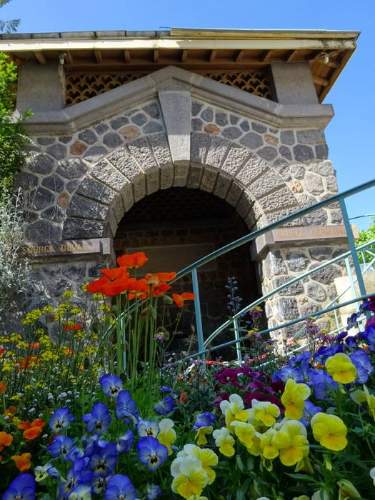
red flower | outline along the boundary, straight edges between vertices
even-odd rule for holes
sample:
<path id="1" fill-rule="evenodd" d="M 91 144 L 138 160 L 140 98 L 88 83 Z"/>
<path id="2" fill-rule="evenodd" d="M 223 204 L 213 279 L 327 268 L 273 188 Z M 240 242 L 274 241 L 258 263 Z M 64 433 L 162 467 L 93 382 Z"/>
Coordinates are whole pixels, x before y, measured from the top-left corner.
<path id="1" fill-rule="evenodd" d="M 73 323 L 75 324 L 67 324 L 63 326 L 63 330 L 66 331 L 79 331 L 83 329 L 82 325 L 78 323 Z"/>
<path id="2" fill-rule="evenodd" d="M 104 268 L 100 270 L 101 274 L 108 280 L 112 281 L 117 280 L 121 278 L 126 278 L 130 277 L 125 267 L 119 267 L 115 268 Z"/>
<path id="3" fill-rule="evenodd" d="M 108 281 L 105 277 L 101 277 L 103 278 L 96 279 L 87 284 L 86 289 L 87 292 L 92 293 L 102 293 L 102 287 L 108 283 Z"/>
<path id="4" fill-rule="evenodd" d="M 117 262 L 120 267 L 131 268 L 137 268 L 141 267 L 148 261 L 148 257 L 146 256 L 144 252 L 135 252 L 135 253 L 123 255 L 117 258 Z"/>
<path id="5" fill-rule="evenodd" d="M 181 294 L 175 294 L 177 293 L 172 294 L 172 298 L 178 308 L 180 308 L 184 307 L 184 305 L 185 301 L 189 301 L 194 300 L 194 294 L 190 292 L 184 292 Z"/>

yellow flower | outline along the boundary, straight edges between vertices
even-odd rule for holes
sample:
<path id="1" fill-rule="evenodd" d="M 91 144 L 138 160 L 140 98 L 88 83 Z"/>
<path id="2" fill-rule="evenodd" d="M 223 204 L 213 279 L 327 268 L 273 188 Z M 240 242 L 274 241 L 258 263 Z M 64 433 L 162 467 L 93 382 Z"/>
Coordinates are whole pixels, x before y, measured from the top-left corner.
<path id="1" fill-rule="evenodd" d="M 314 439 L 319 442 L 321 446 L 334 451 L 342 451 L 347 445 L 347 428 L 343 421 L 338 416 L 318 412 L 320 413 L 315 414 L 311 420 L 311 425 L 313 433 Z"/>
<path id="2" fill-rule="evenodd" d="M 157 436 L 158 441 L 162 444 L 167 447 L 169 456 L 172 454 L 172 445 L 175 441 L 177 437 L 174 428 L 174 423 L 171 419 L 165 418 L 159 422 L 159 432 Z"/>
<path id="3" fill-rule="evenodd" d="M 347 355 L 343 353 L 338 353 L 326 359 L 325 365 L 327 372 L 332 376 L 333 380 L 339 383 L 346 384 L 353 382 L 357 376 L 357 371 L 355 366 Z"/>
<path id="4" fill-rule="evenodd" d="M 197 446 L 190 444 L 185 445 L 183 451 L 188 454 L 196 458 L 200 461 L 202 467 L 206 473 L 208 477 L 208 484 L 212 484 L 214 481 L 216 476 L 215 471 L 211 468 L 218 464 L 218 458 L 216 454 L 213 450 L 207 449 L 208 448 L 203 449 Z"/>
<path id="5" fill-rule="evenodd" d="M 233 430 L 232 425 L 231 425 L 233 421 L 237 421 L 244 422 L 248 421 L 250 414 L 250 410 L 245 410 L 243 401 L 241 397 L 237 394 L 233 394 L 229 396 L 229 401 L 222 401 L 220 404 L 220 408 L 222 412 L 225 417 L 225 422 L 227 427 L 231 430 Z"/>
<path id="6" fill-rule="evenodd" d="M 364 391 L 366 400 L 368 405 L 369 411 L 371 415 L 375 422 L 375 396 L 369 393 L 369 392 L 366 386 L 364 386 Z"/>
<path id="7" fill-rule="evenodd" d="M 277 458 L 279 454 L 279 449 L 274 443 L 274 439 L 277 433 L 276 429 L 270 428 L 264 433 L 259 436 L 259 442 L 261 454 L 263 458 L 270 460 Z"/>
<path id="8" fill-rule="evenodd" d="M 279 457 L 282 464 L 288 466 L 292 466 L 302 461 L 309 453 L 309 444 L 306 435 L 306 430 L 303 424 L 296 420 L 287 420 L 277 432 L 273 439 L 273 443 L 279 450 Z"/>
<path id="9" fill-rule="evenodd" d="M 287 418 L 299 420 L 303 415 L 304 409 L 304 401 L 310 396 L 311 392 L 310 388 L 305 384 L 296 382 L 292 379 L 288 379 L 281 397 L 281 401 L 285 409 L 285 415 Z"/>
<path id="10" fill-rule="evenodd" d="M 208 478 L 207 474 L 202 467 L 199 460 L 190 456 L 185 456 L 174 460 L 171 465 L 171 473 L 174 479 L 173 479 L 171 488 L 173 492 L 178 494 L 184 498 L 188 499 L 193 496 L 200 496 L 203 490 L 208 483 Z"/>
<path id="11" fill-rule="evenodd" d="M 235 441 L 230 432 L 225 426 L 220 429 L 218 429 L 213 432 L 213 438 L 214 436 L 216 446 L 218 447 L 221 454 L 227 457 L 232 457 L 235 452 L 234 445 Z"/>
<path id="12" fill-rule="evenodd" d="M 250 411 L 250 419 L 255 426 L 260 423 L 267 427 L 270 427 L 274 425 L 278 416 L 280 415 L 280 410 L 276 405 L 269 402 L 264 402 L 253 400 L 252 403 L 252 408 Z"/>
<path id="13" fill-rule="evenodd" d="M 198 427 L 195 438 L 197 443 L 197 445 L 202 446 L 206 445 L 208 443 L 207 436 L 207 435 L 211 434 L 213 430 L 213 426 L 203 426 L 199 428 Z"/>
<path id="14" fill-rule="evenodd" d="M 233 424 L 234 431 L 239 440 L 246 448 L 249 453 L 256 456 L 260 455 L 259 443 L 259 439 L 256 431 L 253 425 L 249 423 L 234 421 Z"/>

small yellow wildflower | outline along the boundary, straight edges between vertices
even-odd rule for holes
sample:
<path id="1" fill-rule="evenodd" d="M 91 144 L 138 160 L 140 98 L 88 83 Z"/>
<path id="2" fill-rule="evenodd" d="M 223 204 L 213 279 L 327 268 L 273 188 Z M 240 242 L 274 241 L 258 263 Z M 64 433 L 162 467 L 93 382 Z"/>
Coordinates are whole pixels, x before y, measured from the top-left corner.
<path id="1" fill-rule="evenodd" d="M 304 408 L 304 401 L 310 396 L 311 392 L 310 388 L 305 384 L 296 382 L 292 379 L 288 379 L 283 393 L 281 397 L 281 401 L 285 409 L 285 416 L 288 418 L 298 420 L 303 416 Z"/>
<path id="2" fill-rule="evenodd" d="M 333 380 L 339 383 L 346 384 L 354 382 L 357 376 L 357 371 L 355 366 L 347 355 L 343 353 L 338 353 L 326 359 L 325 365 L 327 372 L 332 376 Z"/>
<path id="3" fill-rule="evenodd" d="M 336 416 L 319 412 L 312 417 L 311 423 L 314 439 L 319 442 L 321 446 L 334 451 L 342 451 L 347 445 L 347 428 L 342 419 Z"/>
<path id="4" fill-rule="evenodd" d="M 235 451 L 234 447 L 235 441 L 229 430 L 225 427 L 220 428 L 222 429 L 218 429 L 213 432 L 213 438 L 214 436 L 216 446 L 218 447 L 221 454 L 227 457 L 231 457 L 234 455 Z"/>

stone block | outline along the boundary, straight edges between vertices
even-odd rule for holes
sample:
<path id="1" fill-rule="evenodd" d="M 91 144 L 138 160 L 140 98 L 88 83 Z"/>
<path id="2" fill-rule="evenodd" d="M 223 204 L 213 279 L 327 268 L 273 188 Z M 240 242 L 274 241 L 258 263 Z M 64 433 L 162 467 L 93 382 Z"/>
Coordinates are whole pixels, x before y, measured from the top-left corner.
<path id="1" fill-rule="evenodd" d="M 60 143 L 57 143 L 47 147 L 46 152 L 51 156 L 53 156 L 56 160 L 60 160 L 64 159 L 67 154 L 67 150 L 66 146 Z"/>
<path id="2" fill-rule="evenodd" d="M 321 130 L 315 129 L 309 129 L 307 130 L 299 130 L 296 132 L 297 136 L 297 142 L 301 144 L 308 144 L 312 145 L 316 144 L 320 144 L 324 143 L 324 138 L 322 134 Z"/>
<path id="3" fill-rule="evenodd" d="M 62 192 L 64 189 L 64 182 L 61 178 L 61 177 L 56 174 L 52 174 L 52 175 L 45 177 L 42 182 L 42 185 L 52 191 L 57 192 Z"/>
<path id="4" fill-rule="evenodd" d="M 200 187 L 203 191 L 212 192 L 215 186 L 216 181 L 218 173 L 217 170 L 213 170 L 208 168 L 204 168 L 203 174 Z"/>
<path id="5" fill-rule="evenodd" d="M 296 199 L 288 188 L 282 187 L 275 191 L 270 194 L 264 196 L 259 202 L 265 213 L 278 211 L 280 212 L 285 211 L 286 208 L 297 208 L 298 204 Z M 250 189 L 252 190 L 252 185 Z M 289 210 L 286 211 L 289 213 Z"/>
<path id="6" fill-rule="evenodd" d="M 305 187 L 308 192 L 314 195 L 318 195 L 324 192 L 324 188 L 323 183 L 321 176 L 318 175 L 311 172 L 307 172 L 305 176 Z"/>
<path id="7" fill-rule="evenodd" d="M 107 216 L 108 211 L 108 207 L 90 199 L 80 196 L 77 194 L 73 196 L 67 211 L 68 216 L 78 217 L 86 219 L 105 220 Z"/>
<path id="8" fill-rule="evenodd" d="M 131 157 L 128 150 L 125 146 L 113 152 L 107 156 L 107 160 L 111 163 L 126 176 L 127 179 L 131 181 L 143 173 L 141 168 L 132 156 Z"/>
<path id="9" fill-rule="evenodd" d="M 56 171 L 59 175 L 68 180 L 81 178 L 87 172 L 88 168 L 86 164 L 82 160 L 76 159 L 67 159 L 59 162 L 58 167 Z"/>
<path id="10" fill-rule="evenodd" d="M 213 137 L 210 144 L 207 154 L 205 164 L 219 169 L 223 161 L 230 146 L 229 142 L 217 137 Z"/>
<path id="11" fill-rule="evenodd" d="M 294 131 L 292 130 L 282 130 L 280 133 L 280 140 L 282 144 L 287 145 L 293 145 L 295 142 L 295 138 Z"/>
<path id="12" fill-rule="evenodd" d="M 150 170 L 147 171 L 146 176 L 146 187 L 147 195 L 149 195 L 159 190 L 160 188 L 160 169 L 158 166 L 157 168 Z"/>
<path id="13" fill-rule="evenodd" d="M 301 272 L 306 270 L 308 265 L 309 261 L 306 254 L 297 249 L 295 250 L 291 250 L 286 253 L 286 258 L 285 258 L 288 268 L 293 272 Z"/>
<path id="14" fill-rule="evenodd" d="M 26 159 L 26 168 L 31 172 L 36 174 L 47 175 L 53 172 L 55 163 L 53 159 L 49 156 L 45 154 L 33 154 Z"/>
<path id="15" fill-rule="evenodd" d="M 103 204 L 110 204 L 116 195 L 115 191 L 100 181 L 90 177 L 86 177 L 81 183 L 77 191 L 77 193 L 91 199 L 96 200 Z"/>
<path id="16" fill-rule="evenodd" d="M 278 102 L 284 104 L 318 104 L 318 99 L 311 72 L 308 62 L 295 63 L 275 62 L 271 64 L 271 68 L 276 95 Z"/>
<path id="17" fill-rule="evenodd" d="M 90 129 L 86 129 L 79 133 L 78 136 L 79 140 L 84 142 L 89 145 L 92 145 L 96 143 L 98 139 L 94 131 Z"/>
<path id="18" fill-rule="evenodd" d="M 84 219 L 68 218 L 65 222 L 63 232 L 63 239 L 73 239 L 94 238 L 98 238 L 106 236 L 106 224 L 102 221 L 90 220 Z"/>
<path id="19" fill-rule="evenodd" d="M 196 163 L 205 164 L 207 152 L 211 141 L 210 137 L 205 134 L 193 133 L 191 136 L 191 161 Z"/>
<path id="20" fill-rule="evenodd" d="M 243 185 L 247 186 L 252 183 L 257 181 L 255 180 L 259 178 L 264 178 L 268 179 L 267 168 L 265 163 L 261 160 L 255 156 L 251 156 L 246 162 L 241 169 L 237 172 L 236 177 Z"/>
<path id="21" fill-rule="evenodd" d="M 122 188 L 128 181 L 124 175 L 118 170 L 110 162 L 105 159 L 101 159 L 98 163 L 94 165 L 90 173 L 90 175 L 111 187 L 113 190 L 120 191 Z"/>
<path id="22" fill-rule="evenodd" d="M 104 144 L 108 147 L 112 149 L 119 147 L 123 142 L 123 141 L 122 137 L 118 134 L 114 132 L 108 132 L 108 133 L 104 135 L 103 139 L 102 139 Z"/>
<path id="23" fill-rule="evenodd" d="M 213 194 L 223 199 L 225 199 L 232 182 L 232 179 L 228 176 L 224 174 L 220 173 L 219 172 Z"/>
<path id="24" fill-rule="evenodd" d="M 132 142 L 127 145 L 129 152 L 133 158 L 138 164 L 145 173 L 148 170 L 153 170 L 158 167 L 154 157 L 150 146 L 146 138 L 139 138 Z"/>
<path id="25" fill-rule="evenodd" d="M 25 236 L 28 241 L 38 243 L 42 243 L 55 242 L 61 240 L 61 228 L 50 222 L 46 220 L 40 220 L 28 225 L 25 231 Z"/>
<path id="26" fill-rule="evenodd" d="M 198 189 L 200 185 L 203 172 L 203 168 L 201 165 L 197 165 L 193 163 L 191 163 L 190 167 L 188 180 L 187 183 L 187 187 L 193 189 Z"/>
<path id="27" fill-rule="evenodd" d="M 318 283 L 314 282 L 309 282 L 307 285 L 306 290 L 307 296 L 317 302 L 324 302 L 327 298 L 327 294 L 323 286 Z"/>
<path id="28" fill-rule="evenodd" d="M 231 205 L 235 207 L 238 202 L 242 194 L 243 190 L 238 184 L 234 183 L 232 183 L 232 184 L 225 199 Z"/>
<path id="29" fill-rule="evenodd" d="M 310 161 L 314 159 L 314 154 L 313 150 L 310 146 L 297 144 L 299 145 L 294 146 L 293 149 L 294 157 L 296 161 L 305 162 L 306 162 Z"/>
<path id="30" fill-rule="evenodd" d="M 265 146 L 257 151 L 257 155 L 258 155 L 265 160 L 270 162 L 276 158 L 278 153 L 276 148 L 275 148 L 271 146 Z"/>
<path id="31" fill-rule="evenodd" d="M 253 158 L 252 154 L 245 148 L 240 146 L 236 146 L 232 144 L 226 156 L 224 163 L 220 169 L 225 172 L 231 176 L 234 176 L 239 170 L 248 160 Z"/>
<path id="32" fill-rule="evenodd" d="M 42 210 L 54 204 L 55 198 L 54 194 L 48 190 L 40 187 L 31 194 L 30 205 L 30 209 L 35 210 Z"/>
<path id="33" fill-rule="evenodd" d="M 254 132 L 250 132 L 241 138 L 240 143 L 245 146 L 251 149 L 257 149 L 263 145 L 263 140 L 262 136 Z"/>

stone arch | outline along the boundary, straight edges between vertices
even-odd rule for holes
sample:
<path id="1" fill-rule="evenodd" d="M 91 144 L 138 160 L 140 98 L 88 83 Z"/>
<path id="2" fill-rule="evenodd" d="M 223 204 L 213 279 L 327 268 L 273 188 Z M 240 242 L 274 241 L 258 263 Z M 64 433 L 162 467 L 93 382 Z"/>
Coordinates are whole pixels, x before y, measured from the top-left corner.
<path id="1" fill-rule="evenodd" d="M 139 138 L 124 145 L 101 157 L 92 167 L 80 183 L 73 195 L 69 204 L 63 230 L 63 239 L 95 238 L 114 235 L 118 224 L 124 215 L 136 202 L 160 189 L 166 189 L 173 186 L 200 189 L 210 192 L 224 199 L 235 208 L 250 228 L 264 225 L 299 207 L 298 201 L 276 170 L 264 160 L 247 148 L 225 139 L 205 133 L 192 133 L 190 145 L 190 161 L 182 160 L 173 161 L 167 137 L 163 132 Z"/>

